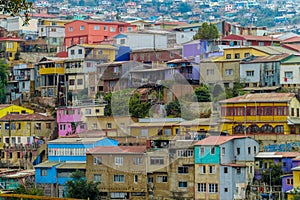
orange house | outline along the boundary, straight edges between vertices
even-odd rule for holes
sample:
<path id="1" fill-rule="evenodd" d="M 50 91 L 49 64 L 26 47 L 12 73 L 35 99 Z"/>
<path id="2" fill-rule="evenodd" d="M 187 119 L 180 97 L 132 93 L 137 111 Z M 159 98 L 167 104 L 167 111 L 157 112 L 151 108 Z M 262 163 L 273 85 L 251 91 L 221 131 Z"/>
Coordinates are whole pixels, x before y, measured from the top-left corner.
<path id="1" fill-rule="evenodd" d="M 111 39 L 116 35 L 121 33 L 132 32 L 136 31 L 136 25 L 132 25 L 128 23 L 122 22 L 106 22 L 102 21 L 80 20 L 76 20 L 65 24 L 65 46 L 68 47 L 77 44 L 98 44 L 104 41 L 106 41 Z"/>

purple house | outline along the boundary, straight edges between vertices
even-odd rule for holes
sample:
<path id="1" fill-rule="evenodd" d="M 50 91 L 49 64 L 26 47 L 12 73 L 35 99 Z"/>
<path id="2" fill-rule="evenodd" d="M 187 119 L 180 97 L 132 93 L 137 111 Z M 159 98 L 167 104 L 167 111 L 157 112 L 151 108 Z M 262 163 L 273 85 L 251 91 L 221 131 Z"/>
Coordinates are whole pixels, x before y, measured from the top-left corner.
<path id="1" fill-rule="evenodd" d="M 83 104 L 74 106 L 64 107 L 57 108 L 57 116 L 56 116 L 58 128 L 58 136 L 61 137 L 68 136 L 68 135 L 80 133 L 87 130 L 93 130 L 97 129 L 98 126 L 97 121 L 91 120 L 89 119 L 96 119 L 97 117 L 104 116 L 104 109 L 106 104 L 102 102 L 103 103 Z M 89 123 L 90 120 L 90 125 Z"/>
<path id="2" fill-rule="evenodd" d="M 285 193 L 288 191 L 293 189 L 293 174 L 285 174 L 287 175 L 283 175 L 281 176 L 282 180 L 282 192 Z"/>

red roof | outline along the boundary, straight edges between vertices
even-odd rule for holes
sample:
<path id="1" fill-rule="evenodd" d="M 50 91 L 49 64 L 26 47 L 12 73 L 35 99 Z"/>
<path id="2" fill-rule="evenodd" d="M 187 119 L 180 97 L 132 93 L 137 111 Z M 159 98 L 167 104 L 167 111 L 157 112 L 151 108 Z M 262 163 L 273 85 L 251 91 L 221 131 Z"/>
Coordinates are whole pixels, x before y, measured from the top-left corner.
<path id="1" fill-rule="evenodd" d="M 68 56 L 68 52 L 58 52 L 56 55 L 56 57 L 65 58 L 69 57 Z"/>
<path id="2" fill-rule="evenodd" d="M 205 145 L 209 146 L 216 145 L 220 145 L 225 143 L 231 140 L 242 138 L 247 138 L 247 136 L 210 136 L 206 138 L 195 143 L 194 145 Z"/>
<path id="3" fill-rule="evenodd" d="M 138 154 L 145 153 L 146 151 L 146 146 L 99 146 L 89 150 L 88 153 L 93 154 Z"/>
<path id="4" fill-rule="evenodd" d="M 300 52 L 300 44 L 282 44 L 282 47 L 295 51 Z"/>
<path id="5" fill-rule="evenodd" d="M 294 37 L 286 39 L 287 40 L 282 41 L 282 43 L 293 43 L 297 42 L 300 43 L 300 36 L 294 36 Z"/>
<path id="6" fill-rule="evenodd" d="M 279 39 L 268 36 L 261 36 L 245 35 L 241 35 L 231 34 L 231 35 L 224 37 L 220 40 L 225 41 L 229 41 L 240 40 L 257 41 L 265 41 L 280 42 L 280 40 Z"/>
<path id="7" fill-rule="evenodd" d="M 6 37 L 4 38 L 0 38 L 0 41 L 20 41 L 18 42 L 26 41 L 20 38 L 16 38 Z"/>
<path id="8" fill-rule="evenodd" d="M 121 25 L 136 26 L 134 25 L 129 24 L 131 23 L 123 22 L 117 22 L 119 21 L 114 22 L 108 21 L 110 22 L 106 21 L 92 20 L 76 20 L 69 22 L 64 25 L 68 24 L 73 23 L 78 21 L 91 24 L 99 24 L 114 25 Z"/>
<path id="9" fill-rule="evenodd" d="M 32 114 L 8 114 L 0 119 L 0 121 L 53 121 L 56 120 L 52 117 L 51 117 L 36 113 Z"/>
<path id="10" fill-rule="evenodd" d="M 218 102 L 222 104 L 227 103 L 235 103 L 258 102 L 256 103 L 263 102 L 289 102 L 293 97 L 294 99 L 295 95 L 294 93 L 255 93 L 251 94 L 245 94 L 245 95 L 232 98 L 220 101 Z"/>

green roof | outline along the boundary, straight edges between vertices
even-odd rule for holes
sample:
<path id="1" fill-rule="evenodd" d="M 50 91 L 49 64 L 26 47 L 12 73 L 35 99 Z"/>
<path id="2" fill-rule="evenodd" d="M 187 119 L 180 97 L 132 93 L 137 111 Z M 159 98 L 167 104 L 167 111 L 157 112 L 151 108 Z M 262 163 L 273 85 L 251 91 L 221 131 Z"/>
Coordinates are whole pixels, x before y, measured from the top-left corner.
<path id="1" fill-rule="evenodd" d="M 82 163 L 76 162 L 78 163 L 74 162 L 75 163 L 71 162 L 66 162 L 62 164 L 57 167 L 57 169 L 85 169 L 86 167 L 86 163 Z"/>
<path id="2" fill-rule="evenodd" d="M 61 163 L 61 162 L 50 161 L 46 161 L 42 163 L 33 167 L 38 168 L 36 167 L 40 168 L 50 168 L 57 165 Z"/>
<path id="3" fill-rule="evenodd" d="M 300 56 L 291 56 L 287 58 L 283 61 L 282 60 L 282 64 L 293 64 L 300 63 Z"/>

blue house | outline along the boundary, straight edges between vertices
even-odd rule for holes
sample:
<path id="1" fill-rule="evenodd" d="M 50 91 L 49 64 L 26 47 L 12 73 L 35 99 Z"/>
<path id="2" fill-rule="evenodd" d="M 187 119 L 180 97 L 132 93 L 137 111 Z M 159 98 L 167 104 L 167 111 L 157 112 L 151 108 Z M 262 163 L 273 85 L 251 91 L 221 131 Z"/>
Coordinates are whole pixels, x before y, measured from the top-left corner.
<path id="1" fill-rule="evenodd" d="M 65 187 L 65 183 L 69 180 L 72 173 L 78 170 L 85 172 L 86 168 L 86 154 L 87 150 L 99 146 L 118 146 L 118 141 L 107 138 L 61 138 L 48 142 L 48 159 L 47 161 L 35 166 L 36 184 L 44 189 L 44 194 L 48 196 L 64 197 L 66 192 Z"/>
<path id="2" fill-rule="evenodd" d="M 244 136 L 210 136 L 202 140 L 201 140 L 194 144 L 195 166 L 195 199 L 206 199 L 208 194 L 208 199 L 242 199 L 245 197 L 246 193 L 245 193 L 248 183 L 252 181 L 254 174 L 254 158 L 259 149 L 259 144 L 252 138 Z"/>

